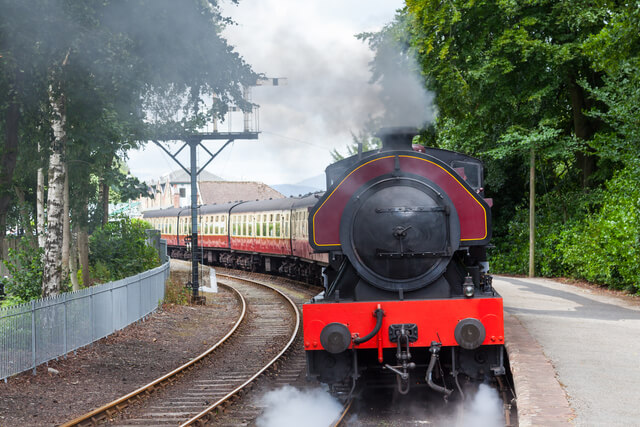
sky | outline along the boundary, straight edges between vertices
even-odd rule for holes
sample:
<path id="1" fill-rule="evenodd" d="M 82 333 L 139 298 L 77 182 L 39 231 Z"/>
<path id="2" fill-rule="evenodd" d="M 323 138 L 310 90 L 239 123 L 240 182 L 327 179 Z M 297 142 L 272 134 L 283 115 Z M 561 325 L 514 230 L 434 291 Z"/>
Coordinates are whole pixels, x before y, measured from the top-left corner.
<path id="1" fill-rule="evenodd" d="M 324 169 L 332 162 L 330 151 L 335 148 L 344 153 L 352 140 L 351 133 L 358 133 L 369 116 L 377 116 L 383 107 L 378 96 L 379 89 L 368 83 L 371 76 L 368 63 L 374 56 L 366 44 L 354 37 L 357 33 L 379 30 L 393 19 L 396 10 L 404 6 L 402 0 L 241 0 L 237 6 L 228 1 L 222 2 L 223 12 L 238 24 L 225 29 L 223 35 L 254 70 L 269 77 L 287 78 L 286 85 L 252 87 L 252 101 L 260 106 L 257 121 L 260 133 L 258 140 L 238 140 L 229 145 L 205 170 L 228 180 L 260 181 L 270 185 L 293 184 L 324 173 Z M 130 152 L 128 164 L 133 175 L 148 182 L 180 167 L 154 143 L 148 143 L 144 149 Z M 242 127 L 242 113 L 235 113 L 231 118 L 231 131 L 239 131 Z M 212 152 L 217 151 L 225 141 L 204 141 L 204 145 Z M 199 157 L 200 166 L 209 159 L 202 150 Z M 229 130 L 229 122 L 219 125 L 220 132 Z M 166 146 L 174 153 L 180 146 L 175 143 Z M 188 156 L 181 157 L 182 164 L 188 164 Z"/>

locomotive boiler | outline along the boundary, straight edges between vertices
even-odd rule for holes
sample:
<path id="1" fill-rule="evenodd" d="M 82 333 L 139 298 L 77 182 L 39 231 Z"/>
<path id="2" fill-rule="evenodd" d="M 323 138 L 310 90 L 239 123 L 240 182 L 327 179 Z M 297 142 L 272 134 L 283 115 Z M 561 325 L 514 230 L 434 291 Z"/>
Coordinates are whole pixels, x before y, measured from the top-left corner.
<path id="1" fill-rule="evenodd" d="M 309 243 L 315 251 L 328 253 L 329 263 L 324 272 L 324 291 L 303 306 L 304 342 L 309 376 L 333 386 L 354 387 L 360 376 L 393 379 L 399 392 L 405 394 L 411 386 L 427 386 L 447 397 L 456 391 L 462 392 L 464 383 L 486 381 L 504 374 L 504 340 L 502 299 L 492 287 L 485 251 L 491 237 L 491 200 L 483 198 L 483 164 L 473 157 L 450 151 L 411 145 L 416 130 L 405 128 L 390 128 L 381 130 L 382 148 L 342 160 L 326 168 L 327 190 L 309 213 Z"/>

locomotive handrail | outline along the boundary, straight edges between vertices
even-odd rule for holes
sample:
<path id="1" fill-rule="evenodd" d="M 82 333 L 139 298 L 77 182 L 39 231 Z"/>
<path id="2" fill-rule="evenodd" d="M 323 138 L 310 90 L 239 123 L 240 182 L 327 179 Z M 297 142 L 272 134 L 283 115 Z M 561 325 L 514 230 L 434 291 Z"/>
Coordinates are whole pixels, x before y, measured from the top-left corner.
<path id="1" fill-rule="evenodd" d="M 376 317 L 376 325 L 372 331 L 364 337 L 358 338 L 354 338 L 353 342 L 357 345 L 368 341 L 376 335 L 380 330 L 382 325 L 382 321 L 384 316 L 384 311 L 379 307 L 373 312 Z"/>

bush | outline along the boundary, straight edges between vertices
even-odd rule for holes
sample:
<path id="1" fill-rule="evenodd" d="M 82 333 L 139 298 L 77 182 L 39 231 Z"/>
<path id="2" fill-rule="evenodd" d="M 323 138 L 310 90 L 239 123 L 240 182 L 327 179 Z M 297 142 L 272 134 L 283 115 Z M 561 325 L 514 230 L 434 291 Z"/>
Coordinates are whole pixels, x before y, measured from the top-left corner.
<path id="1" fill-rule="evenodd" d="M 91 235 L 89 244 L 90 248 L 90 253 L 89 257 L 92 275 L 94 279 L 103 282 L 117 280 L 137 274 L 160 265 L 158 254 L 155 248 L 147 244 L 145 230 L 152 228 L 150 224 L 141 220 L 124 218 L 110 222 L 98 229 Z"/>
<path id="2" fill-rule="evenodd" d="M 600 196 L 600 192 L 585 193 L 581 190 L 546 193 L 539 197 L 536 204 L 536 244 L 535 269 L 536 275 L 548 277 L 572 275 L 564 261 L 564 257 L 559 248 L 567 231 L 586 219 Z M 492 270 L 499 273 L 518 274 L 527 274 L 529 266 L 529 211 L 528 206 L 522 206 L 516 209 L 516 213 L 503 230 L 497 230 L 494 240 L 496 248 L 492 250 L 490 259 Z"/>
<path id="3" fill-rule="evenodd" d="M 538 199 L 536 214 L 536 275 L 554 277 L 563 276 L 581 279 L 640 294 L 640 270 L 637 266 L 640 258 L 640 167 L 627 167 L 616 174 L 607 184 L 604 191 L 595 191 L 587 195 L 579 191 L 560 193 L 547 193 Z M 529 235 L 528 220 L 528 207 L 522 206 L 502 231 L 497 229 L 494 241 L 496 246 L 491 253 L 492 270 L 499 273 L 524 274 L 528 272 Z"/>
<path id="4" fill-rule="evenodd" d="M 10 276 L 3 279 L 5 296 L 2 306 L 14 305 L 24 303 L 41 297 L 42 293 L 43 251 L 27 238 L 24 238 L 19 242 L 18 249 L 9 249 L 8 254 L 8 260 L 3 261 L 10 274 Z"/>
<path id="5" fill-rule="evenodd" d="M 640 294 L 640 271 L 637 264 L 640 259 L 640 170 L 636 167 L 629 167 L 618 172 L 607 184 L 601 208 L 594 214 L 564 232 L 560 250 L 563 256 L 563 262 L 577 277 L 619 289 L 623 289 Z"/>

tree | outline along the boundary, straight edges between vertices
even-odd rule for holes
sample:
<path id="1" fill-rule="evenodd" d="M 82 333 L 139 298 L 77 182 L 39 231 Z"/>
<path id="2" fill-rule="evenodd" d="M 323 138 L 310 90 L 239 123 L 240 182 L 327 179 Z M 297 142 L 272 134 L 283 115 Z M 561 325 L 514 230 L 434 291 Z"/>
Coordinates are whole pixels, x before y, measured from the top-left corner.
<path id="1" fill-rule="evenodd" d="M 493 266 L 512 273 L 526 273 L 529 238 L 536 238 L 535 270 L 544 275 L 568 274 L 617 286 L 633 286 L 638 282 L 636 268 L 631 261 L 639 256 L 639 222 L 636 193 L 640 166 L 638 159 L 640 103 L 640 34 L 638 30 L 640 11 L 637 4 L 605 1 L 587 5 L 565 0 L 544 0 L 532 2 L 407 0 L 407 5 L 381 33 L 363 35 L 375 51 L 373 70 L 383 75 L 382 59 L 387 54 L 381 41 L 390 37 L 405 55 L 415 54 L 427 88 L 434 91 L 438 114 L 434 126 L 420 135 L 430 145 L 475 155 L 485 161 L 487 173 L 486 193 L 494 198 L 493 219 L 495 250 L 492 257 Z M 535 201 L 536 212 L 525 209 Z M 528 227 L 535 222 L 535 233 Z M 622 202 L 623 193 L 630 199 Z"/>
<path id="2" fill-rule="evenodd" d="M 229 102 L 248 108 L 242 97 L 242 87 L 254 83 L 257 76 L 219 34 L 227 21 L 221 16 L 216 2 L 195 0 L 176 2 L 170 0 L 117 2 L 92 1 L 79 3 L 62 0 L 40 0 L 29 4 L 16 0 L 1 0 L 0 37 L 1 42 L 0 87 L 7 94 L 15 90 L 19 70 L 27 70 L 31 97 L 7 97 L 0 110 L 4 113 L 2 127 L 11 130 L 12 139 L 5 139 L 6 153 L 10 156 L 20 133 L 36 126 L 31 121 L 17 131 L 14 104 L 20 102 L 25 111 L 36 111 L 50 127 L 50 137 L 42 141 L 43 151 L 49 153 L 48 217 L 43 286 L 45 296 L 60 290 L 60 243 L 62 210 L 55 210 L 62 198 L 59 183 L 63 181 L 66 160 L 84 162 L 86 171 L 105 178 L 114 167 L 113 159 L 122 157 L 126 151 L 154 135 L 180 137 L 193 131 L 213 114 L 223 115 Z M 82 222 L 88 219 L 87 204 L 91 192 L 86 188 L 88 180 L 78 181 L 70 180 L 70 192 L 86 195 L 84 206 L 71 206 L 72 216 Z M 206 99 L 215 93 L 218 104 L 208 109 L 204 107 Z M 9 157 L 8 165 L 1 172 L 10 182 L 13 162 Z M 0 198 L 0 221 L 6 213 Z"/>

